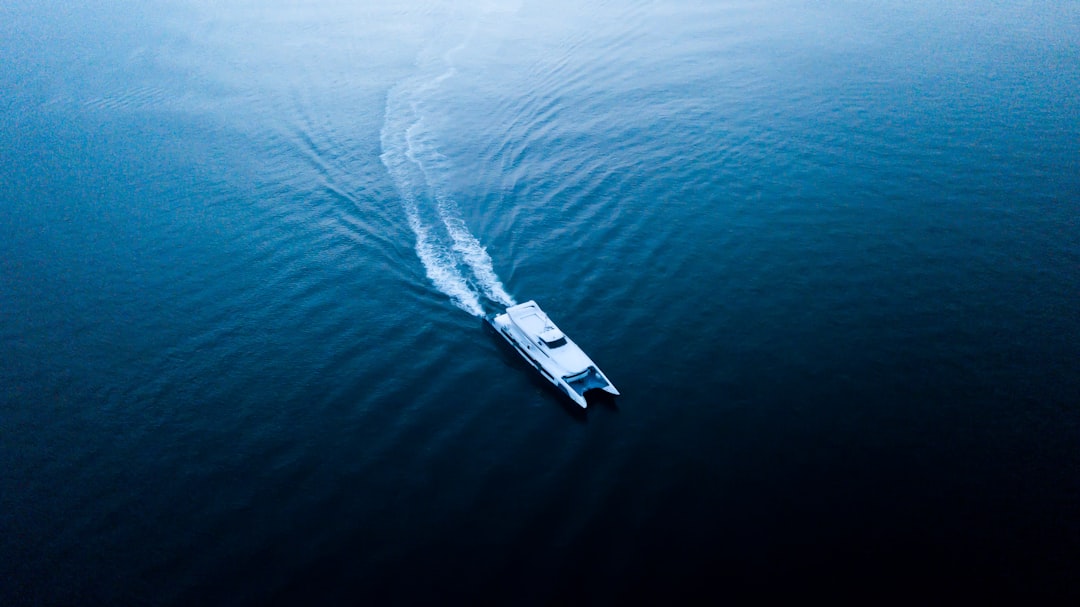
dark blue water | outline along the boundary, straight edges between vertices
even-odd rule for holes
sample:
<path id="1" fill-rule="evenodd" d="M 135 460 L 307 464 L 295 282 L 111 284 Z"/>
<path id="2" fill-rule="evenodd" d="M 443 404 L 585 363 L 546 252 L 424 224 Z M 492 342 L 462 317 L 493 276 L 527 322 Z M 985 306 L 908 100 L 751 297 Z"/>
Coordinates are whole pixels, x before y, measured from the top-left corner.
<path id="1" fill-rule="evenodd" d="M 13 0 L 0 13 L 0 604 L 371 604 L 486 600 L 518 604 L 839 595 L 877 602 L 932 597 L 1078 598 L 1080 586 L 1080 5 L 1074 2 L 630 2 L 324 3 L 162 1 L 57 7 Z M 580 414 L 485 330 L 478 314 L 535 298 L 610 376 L 624 396 Z"/>

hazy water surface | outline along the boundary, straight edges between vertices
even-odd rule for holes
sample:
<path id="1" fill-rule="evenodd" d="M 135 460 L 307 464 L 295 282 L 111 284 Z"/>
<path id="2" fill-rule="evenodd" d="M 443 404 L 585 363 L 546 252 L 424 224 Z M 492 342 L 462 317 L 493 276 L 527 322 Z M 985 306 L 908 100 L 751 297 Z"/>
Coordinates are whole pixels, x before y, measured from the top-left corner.
<path id="1" fill-rule="evenodd" d="M 823 591 L 885 598 L 938 592 L 1043 598 L 1080 595 L 1080 313 L 1080 8 L 1075 2 L 597 2 L 197 2 L 183 0 L 52 8 L 17 0 L 0 9 L 0 593 L 1 604 L 381 603 L 482 598 L 529 604 Z M 594 358 L 624 394 L 581 415 L 482 327 L 481 314 L 533 298 Z"/>

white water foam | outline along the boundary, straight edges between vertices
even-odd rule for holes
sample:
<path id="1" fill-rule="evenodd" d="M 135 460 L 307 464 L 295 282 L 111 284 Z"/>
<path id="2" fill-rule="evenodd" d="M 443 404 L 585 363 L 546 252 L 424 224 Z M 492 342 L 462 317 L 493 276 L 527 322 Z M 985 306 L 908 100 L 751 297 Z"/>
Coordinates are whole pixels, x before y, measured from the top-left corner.
<path id="1" fill-rule="evenodd" d="M 437 87 L 456 73 L 452 60 L 453 54 L 465 47 L 463 43 L 442 56 L 445 70 L 434 76 L 426 75 L 406 80 L 392 89 L 388 95 L 383 129 L 381 134 L 382 160 L 399 191 L 409 224 L 416 236 L 416 250 L 428 277 L 439 291 L 449 296 L 458 307 L 476 316 L 483 316 L 480 295 L 505 307 L 515 303 L 495 273 L 492 260 L 486 250 L 468 228 L 457 204 L 448 193 L 443 177 L 446 173 L 447 159 L 439 151 L 424 120 L 424 102 Z"/>

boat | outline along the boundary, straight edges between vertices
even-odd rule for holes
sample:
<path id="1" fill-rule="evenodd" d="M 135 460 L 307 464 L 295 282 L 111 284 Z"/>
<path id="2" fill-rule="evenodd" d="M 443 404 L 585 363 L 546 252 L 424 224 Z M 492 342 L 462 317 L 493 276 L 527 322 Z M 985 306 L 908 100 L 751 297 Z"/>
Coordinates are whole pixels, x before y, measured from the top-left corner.
<path id="1" fill-rule="evenodd" d="M 587 408 L 586 393 L 595 389 L 617 397 L 620 393 L 591 359 L 568 337 L 555 325 L 535 301 L 531 301 L 508 307 L 502 312 L 496 312 L 485 316 L 486 321 L 523 357 L 539 371 L 542 376 L 558 388 L 582 408 Z"/>

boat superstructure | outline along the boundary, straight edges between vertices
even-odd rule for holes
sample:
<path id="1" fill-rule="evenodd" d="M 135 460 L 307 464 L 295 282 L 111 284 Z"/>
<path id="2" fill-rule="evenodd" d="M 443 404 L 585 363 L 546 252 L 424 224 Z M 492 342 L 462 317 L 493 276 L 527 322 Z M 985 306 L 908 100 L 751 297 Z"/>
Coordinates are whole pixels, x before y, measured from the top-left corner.
<path id="1" fill-rule="evenodd" d="M 530 301 L 509 307 L 502 313 L 494 313 L 485 317 L 491 326 L 546 378 L 582 408 L 587 408 L 585 393 L 591 390 L 600 390 L 612 395 L 619 395 L 618 391 L 590 358 L 552 322 L 536 302 Z"/>

